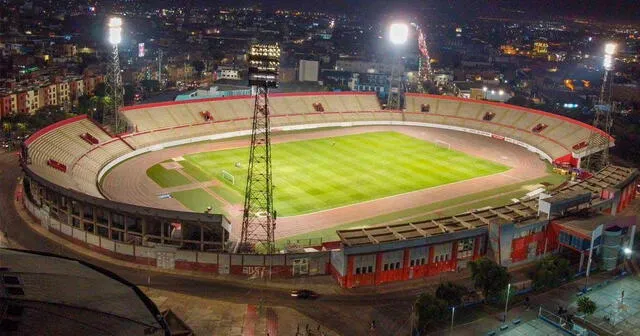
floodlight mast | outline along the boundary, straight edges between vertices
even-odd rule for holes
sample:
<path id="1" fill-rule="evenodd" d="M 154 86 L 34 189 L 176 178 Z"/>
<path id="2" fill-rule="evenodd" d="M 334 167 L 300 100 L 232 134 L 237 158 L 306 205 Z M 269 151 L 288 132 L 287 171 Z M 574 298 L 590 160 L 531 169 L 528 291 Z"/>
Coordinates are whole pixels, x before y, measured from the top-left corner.
<path id="1" fill-rule="evenodd" d="M 387 104 L 387 108 L 397 110 L 401 109 L 401 82 L 402 74 L 399 79 L 396 74 L 396 57 L 392 57 L 392 63 Z M 407 24 L 403 23 L 392 23 L 389 28 L 389 39 L 392 44 L 398 46 L 405 44 L 407 42 L 409 33 L 409 28 Z"/>
<path id="2" fill-rule="evenodd" d="M 593 123 L 594 127 L 588 139 L 588 145 L 586 153 L 586 162 L 582 167 L 595 171 L 603 169 L 609 164 L 609 150 L 611 143 L 610 135 L 613 122 L 612 116 L 614 107 L 611 97 L 611 89 L 612 81 L 609 77 L 609 72 L 613 69 L 614 61 L 614 57 L 617 47 L 616 43 L 607 43 L 604 48 L 603 68 L 604 68 L 603 82 L 601 88 L 598 104 L 595 108 L 595 115 Z M 601 130 L 605 133 L 603 136 Z"/>
<path id="3" fill-rule="evenodd" d="M 243 218 L 240 242 L 238 248 L 241 253 L 255 252 L 259 246 L 264 253 L 275 253 L 275 241 L 274 237 L 276 214 L 273 205 L 273 194 L 271 161 L 270 110 L 268 102 L 268 89 L 278 87 L 280 48 L 278 44 L 256 44 L 251 46 L 248 57 L 249 67 L 248 76 L 249 86 L 255 89 L 255 97 L 250 150 L 247 179 L 243 212 Z"/>
<path id="4" fill-rule="evenodd" d="M 114 134 L 120 133 L 120 125 L 119 114 L 120 109 L 123 105 L 123 96 L 124 92 L 120 67 L 119 64 L 119 45 L 122 41 L 122 30 L 123 22 L 121 18 L 117 17 L 111 17 L 108 22 L 108 40 L 112 47 L 111 61 L 109 65 L 109 69 L 107 74 L 106 89 L 106 94 L 111 100 L 108 109 L 103 114 L 103 124 L 112 126 Z"/>

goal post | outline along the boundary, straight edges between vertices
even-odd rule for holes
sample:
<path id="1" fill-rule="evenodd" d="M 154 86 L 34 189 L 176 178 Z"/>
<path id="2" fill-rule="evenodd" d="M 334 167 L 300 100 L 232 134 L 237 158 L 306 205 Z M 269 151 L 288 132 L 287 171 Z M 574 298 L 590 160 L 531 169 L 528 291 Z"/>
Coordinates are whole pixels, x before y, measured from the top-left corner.
<path id="1" fill-rule="evenodd" d="M 439 140 L 436 140 L 435 143 L 436 146 L 439 147 L 449 150 L 451 150 L 451 144 L 447 142 Z"/>
<path id="2" fill-rule="evenodd" d="M 225 170 L 222 170 L 221 173 L 222 178 L 227 181 L 229 182 L 233 185 L 235 185 L 235 179 L 234 175 Z"/>

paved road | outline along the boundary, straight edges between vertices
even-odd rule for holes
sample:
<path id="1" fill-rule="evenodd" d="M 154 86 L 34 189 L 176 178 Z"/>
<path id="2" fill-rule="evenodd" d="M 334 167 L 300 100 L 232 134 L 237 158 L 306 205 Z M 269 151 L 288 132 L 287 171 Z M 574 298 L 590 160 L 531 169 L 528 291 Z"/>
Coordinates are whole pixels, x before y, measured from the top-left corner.
<path id="1" fill-rule="evenodd" d="M 107 269 L 135 284 L 146 286 L 149 275 L 151 280 L 151 287 L 203 297 L 237 303 L 258 304 L 262 303 L 268 306 L 286 306 L 302 313 L 343 335 L 370 335 L 368 328 L 371 320 L 376 320 L 377 330 L 376 335 L 407 335 L 410 308 L 412 300 L 420 290 L 416 289 L 399 294 L 388 294 L 361 296 L 327 295 L 315 301 L 305 301 L 292 299 L 287 294 L 277 290 L 256 290 L 227 283 L 223 284 L 204 279 L 195 279 L 171 274 L 152 272 L 144 272 L 110 264 L 75 253 L 64 246 L 42 237 L 30 228 L 19 216 L 13 206 L 13 192 L 22 174 L 15 154 L 2 152 L 0 156 L 0 228 L 9 238 L 27 249 L 57 254 L 86 261 Z"/>

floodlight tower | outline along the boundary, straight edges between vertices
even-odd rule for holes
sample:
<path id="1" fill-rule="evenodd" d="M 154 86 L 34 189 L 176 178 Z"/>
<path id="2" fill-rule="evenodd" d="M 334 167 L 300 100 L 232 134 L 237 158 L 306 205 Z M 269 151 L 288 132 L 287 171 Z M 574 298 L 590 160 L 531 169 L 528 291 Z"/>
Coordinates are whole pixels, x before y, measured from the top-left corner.
<path id="1" fill-rule="evenodd" d="M 254 252 L 260 244 L 266 253 L 273 253 L 275 249 L 274 240 L 276 213 L 273 207 L 273 194 L 271 160 L 270 117 L 270 111 L 268 101 L 268 89 L 278 87 L 280 48 L 278 44 L 253 44 L 250 49 L 248 57 L 249 67 L 248 72 L 249 86 L 255 90 L 255 97 L 249 161 L 243 213 L 243 218 L 240 243 L 239 248 L 240 252 Z"/>
<path id="2" fill-rule="evenodd" d="M 606 43 L 604 50 L 605 51 L 603 64 L 604 70 L 604 75 L 598 103 L 595 107 L 595 114 L 593 124 L 594 128 L 591 133 L 588 140 L 586 163 L 583 167 L 593 171 L 597 171 L 606 167 L 609 163 L 610 134 L 613 123 L 612 115 L 614 106 L 611 100 L 611 91 L 612 81 L 608 73 L 613 69 L 614 57 L 617 47 L 616 43 Z M 607 134 L 603 137 L 598 130 L 604 131 Z"/>
<path id="3" fill-rule="evenodd" d="M 387 108 L 392 109 L 401 109 L 401 88 L 402 84 L 401 81 L 402 73 L 398 77 L 395 72 L 396 58 L 392 56 L 392 65 L 387 105 Z M 407 42 L 409 33 L 409 28 L 407 24 L 403 23 L 392 23 L 389 29 L 389 39 L 391 43 L 397 46 L 403 45 Z"/>
<path id="4" fill-rule="evenodd" d="M 123 105 L 123 93 L 124 91 L 119 63 L 119 50 L 118 46 L 121 42 L 122 36 L 122 19 L 118 17 L 113 17 L 109 19 L 108 26 L 108 39 L 113 48 L 107 76 L 106 87 L 106 94 L 111 100 L 109 108 L 103 113 L 103 124 L 112 126 L 115 133 L 119 133 L 119 113 L 120 109 Z"/>

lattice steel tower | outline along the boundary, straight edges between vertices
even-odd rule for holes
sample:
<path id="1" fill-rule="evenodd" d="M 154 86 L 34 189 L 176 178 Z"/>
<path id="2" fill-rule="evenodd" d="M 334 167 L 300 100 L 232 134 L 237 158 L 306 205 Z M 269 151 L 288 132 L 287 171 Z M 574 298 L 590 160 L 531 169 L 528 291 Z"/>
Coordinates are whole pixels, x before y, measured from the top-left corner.
<path id="1" fill-rule="evenodd" d="M 122 18 L 114 17 L 109 20 L 108 26 L 109 28 L 109 41 L 112 45 L 112 52 L 107 75 L 106 88 L 106 93 L 110 100 L 108 107 L 103 114 L 103 124 L 111 126 L 114 133 L 119 133 L 120 120 L 119 115 L 120 108 L 123 106 L 123 98 L 124 90 L 119 62 L 119 50 L 118 46 L 121 41 L 122 25 Z"/>
<path id="2" fill-rule="evenodd" d="M 613 68 L 613 58 L 616 48 L 616 44 L 610 43 L 605 46 L 604 64 L 603 65 L 605 70 L 598 103 L 595 107 L 595 114 L 593 124 L 594 128 L 589 136 L 586 161 L 583 167 L 592 171 L 598 171 L 606 167 L 609 163 L 609 154 L 611 129 L 613 125 L 613 119 L 612 117 L 614 105 L 611 99 L 611 91 L 612 81 L 609 77 L 609 73 Z M 606 136 L 602 135 L 598 130 L 605 132 Z"/>
<path id="3" fill-rule="evenodd" d="M 274 234 L 276 223 L 276 214 L 273 204 L 273 192 L 271 158 L 270 119 L 270 112 L 268 100 L 268 94 L 269 88 L 277 87 L 278 83 L 280 49 L 278 45 L 256 44 L 251 47 L 249 54 L 249 84 L 255 91 L 255 98 L 252 129 L 250 151 L 244 204 L 241 237 L 239 248 L 240 252 L 254 252 L 258 249 L 268 253 L 273 253 L 275 249 L 274 240 Z"/>
<path id="4" fill-rule="evenodd" d="M 389 89 L 387 101 L 387 109 L 402 109 L 402 104 L 401 100 L 402 92 L 402 71 L 398 74 L 398 69 L 396 69 L 397 63 L 402 61 L 398 54 L 398 50 L 392 50 L 392 59 L 391 74 L 389 78 Z M 409 31 L 409 25 L 402 23 L 394 23 L 390 25 L 389 32 L 389 41 L 394 45 L 393 49 L 399 48 L 407 42 Z"/>

